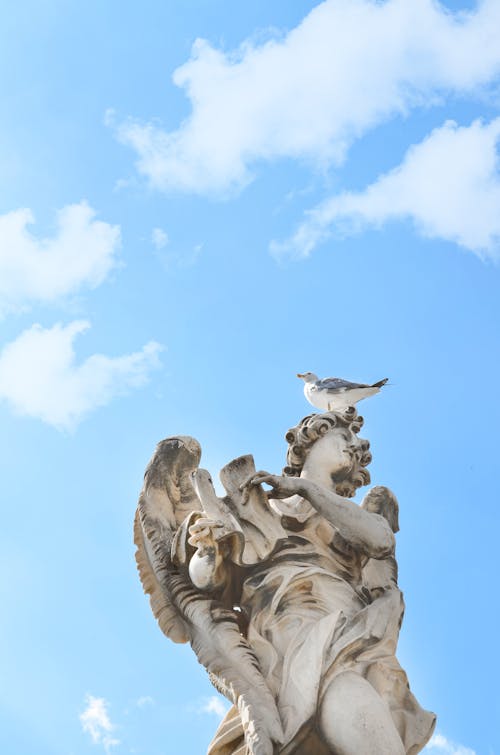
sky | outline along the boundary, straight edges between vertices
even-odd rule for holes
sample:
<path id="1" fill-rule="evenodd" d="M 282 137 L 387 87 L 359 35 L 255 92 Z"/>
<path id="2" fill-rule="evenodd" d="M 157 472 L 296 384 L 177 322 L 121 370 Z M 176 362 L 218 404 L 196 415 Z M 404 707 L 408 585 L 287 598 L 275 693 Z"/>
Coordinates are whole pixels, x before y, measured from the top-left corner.
<path id="1" fill-rule="evenodd" d="M 395 490 L 401 509 L 397 551 L 406 610 L 398 654 L 421 705 L 438 713 L 437 732 L 426 750 L 433 755 L 500 755 L 497 573 L 500 284 L 500 1 L 343 0 L 234 3 L 227 0 L 107 0 L 20 0 L 0 8 L 0 382 L 2 505 L 0 592 L 0 751 L 6 755 L 202 754 L 228 704 L 213 689 L 189 647 L 171 643 L 157 628 L 135 570 L 132 521 L 145 467 L 160 438 L 192 434 L 203 446 L 202 464 L 213 473 L 244 452 L 253 454 L 258 468 L 278 473 L 285 462 L 285 431 L 310 412 L 295 373 L 309 371 L 368 383 L 390 377 L 382 392 L 359 406 L 373 453 L 372 482 Z"/>

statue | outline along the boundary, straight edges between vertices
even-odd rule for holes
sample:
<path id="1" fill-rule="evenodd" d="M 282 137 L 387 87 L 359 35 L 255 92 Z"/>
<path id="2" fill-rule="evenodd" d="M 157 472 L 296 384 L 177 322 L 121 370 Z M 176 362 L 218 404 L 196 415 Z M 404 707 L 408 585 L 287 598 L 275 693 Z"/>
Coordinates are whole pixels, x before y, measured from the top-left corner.
<path id="1" fill-rule="evenodd" d="M 251 455 L 232 460 L 219 474 L 227 496 L 217 497 L 209 473 L 199 467 L 201 448 L 192 437 L 173 437 L 160 442 L 147 469 L 135 521 L 138 568 L 145 591 L 150 594 L 152 610 L 165 634 L 176 642 L 189 642 L 217 689 L 233 703 L 208 748 L 208 755 L 413 755 L 421 751 L 432 734 L 436 717 L 420 707 L 395 656 L 404 605 L 398 584 L 393 535 L 398 529 L 398 503 L 390 490 L 379 485 L 367 493 L 360 507 L 350 500 L 357 488 L 369 483 L 370 444 L 358 436 L 363 420 L 352 406 L 344 410 L 309 415 L 287 433 L 287 464 L 281 476 L 256 471 Z"/>

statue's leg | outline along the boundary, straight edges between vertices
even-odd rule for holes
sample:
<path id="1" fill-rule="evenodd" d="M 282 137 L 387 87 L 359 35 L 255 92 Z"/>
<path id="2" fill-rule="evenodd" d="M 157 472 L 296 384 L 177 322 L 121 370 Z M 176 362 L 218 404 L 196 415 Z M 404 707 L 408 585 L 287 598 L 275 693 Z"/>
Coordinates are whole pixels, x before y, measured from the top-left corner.
<path id="1" fill-rule="evenodd" d="M 321 735 L 334 755 L 405 755 L 405 750 L 394 724 L 387 705 L 371 685 L 363 678 L 354 672 L 346 671 L 335 677 L 325 692 L 322 700 L 318 718 Z"/>

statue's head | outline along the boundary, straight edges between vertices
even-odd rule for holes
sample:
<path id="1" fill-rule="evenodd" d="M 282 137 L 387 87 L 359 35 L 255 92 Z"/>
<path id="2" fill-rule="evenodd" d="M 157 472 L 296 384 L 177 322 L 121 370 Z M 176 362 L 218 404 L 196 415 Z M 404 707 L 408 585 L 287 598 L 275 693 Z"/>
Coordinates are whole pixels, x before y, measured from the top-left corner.
<path id="1" fill-rule="evenodd" d="M 287 465 L 282 472 L 289 476 L 306 476 L 311 479 L 317 478 L 323 480 L 327 477 L 332 481 L 332 485 L 336 492 L 345 497 L 352 497 L 355 493 L 356 489 L 370 482 L 370 475 L 365 467 L 370 463 L 369 442 L 358 437 L 364 419 L 358 415 L 354 407 L 350 407 L 342 412 L 331 412 L 307 415 L 296 427 L 290 429 L 285 436 L 289 446 L 287 454 Z"/>

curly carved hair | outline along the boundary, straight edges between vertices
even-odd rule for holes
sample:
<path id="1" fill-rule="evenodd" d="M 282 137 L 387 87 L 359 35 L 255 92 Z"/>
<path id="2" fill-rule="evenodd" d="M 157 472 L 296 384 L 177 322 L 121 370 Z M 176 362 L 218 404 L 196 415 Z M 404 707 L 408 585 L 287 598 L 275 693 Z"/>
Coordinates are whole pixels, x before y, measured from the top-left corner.
<path id="1" fill-rule="evenodd" d="M 288 476 L 300 476 L 308 451 L 317 440 L 336 427 L 346 428 L 355 434 L 359 433 L 364 421 L 362 416 L 358 415 L 355 407 L 350 406 L 342 412 L 333 411 L 321 414 L 311 414 L 302 419 L 297 426 L 289 429 L 284 437 L 288 443 L 287 464 L 283 469 L 283 475 Z M 364 440 L 360 445 L 360 449 L 355 455 L 355 463 L 349 478 L 340 482 L 337 488 L 337 492 L 348 497 L 354 495 L 356 489 L 371 482 L 369 473 L 365 468 L 370 462 L 372 457 L 368 450 L 369 442 Z"/>

